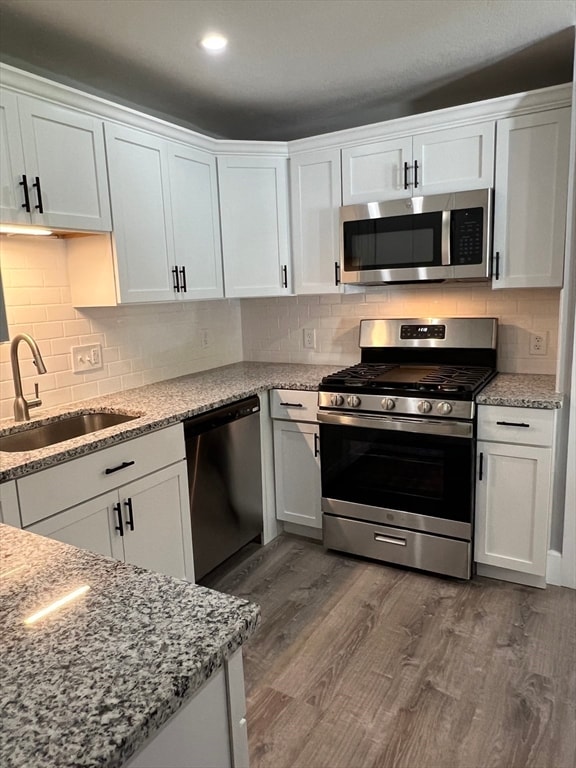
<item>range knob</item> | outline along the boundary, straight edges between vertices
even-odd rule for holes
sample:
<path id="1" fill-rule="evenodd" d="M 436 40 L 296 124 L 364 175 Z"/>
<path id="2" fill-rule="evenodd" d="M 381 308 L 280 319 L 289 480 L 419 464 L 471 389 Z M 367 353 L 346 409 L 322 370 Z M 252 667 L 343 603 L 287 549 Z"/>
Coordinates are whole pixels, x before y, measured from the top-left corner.
<path id="1" fill-rule="evenodd" d="M 360 398 L 356 395 L 350 395 L 352 396 L 348 396 L 347 401 L 348 406 L 354 408 L 359 407 L 361 402 Z"/>
<path id="2" fill-rule="evenodd" d="M 395 401 L 391 398 L 383 398 L 381 402 L 381 405 L 384 410 L 393 410 L 395 407 Z"/>
<path id="3" fill-rule="evenodd" d="M 332 406 L 339 406 L 343 405 L 344 401 L 344 397 L 340 394 L 332 394 L 330 397 L 330 402 Z"/>
<path id="4" fill-rule="evenodd" d="M 430 402 L 426 400 L 422 400 L 418 402 L 417 408 L 420 413 L 425 414 L 430 412 L 432 408 L 432 406 Z"/>
<path id="5" fill-rule="evenodd" d="M 450 414 L 452 410 L 452 405 L 449 403 L 444 401 L 437 404 L 437 411 L 442 415 L 446 415 Z"/>

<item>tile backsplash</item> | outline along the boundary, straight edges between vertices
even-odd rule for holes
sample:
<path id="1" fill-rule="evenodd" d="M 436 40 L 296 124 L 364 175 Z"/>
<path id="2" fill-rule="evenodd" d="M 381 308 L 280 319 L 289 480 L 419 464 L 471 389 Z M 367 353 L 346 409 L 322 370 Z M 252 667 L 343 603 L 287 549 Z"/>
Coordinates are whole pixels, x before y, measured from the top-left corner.
<path id="1" fill-rule="evenodd" d="M 0 254 L 10 336 L 26 331 L 37 340 L 49 373 L 38 377 L 27 345 L 19 345 L 24 395 L 32 395 L 37 380 L 44 406 L 60 405 L 234 362 L 244 360 L 348 365 L 359 360 L 358 329 L 360 319 L 377 317 L 496 316 L 499 320 L 499 371 L 555 374 L 560 289 L 524 289 L 493 291 L 488 284 L 443 284 L 370 288 L 365 292 L 273 298 L 170 303 L 101 308 L 75 309 L 71 303 L 64 241 L 56 239 L 0 238 Z M 102 344 L 104 368 L 86 373 L 72 373 L 71 346 L 98 343 Z M 0 344 L 0 418 L 12 417 L 13 390 L 8 343 Z M 542 356 L 529 355 L 529 334 L 533 331 L 547 335 L 547 353 Z M 304 329 L 315 330 L 315 349 L 303 348 Z"/>
<path id="2" fill-rule="evenodd" d="M 10 338 L 21 332 L 30 333 L 37 341 L 47 368 L 47 374 L 38 377 L 28 346 L 22 342 L 18 348 L 25 397 L 34 393 L 34 381 L 39 383 L 43 407 L 60 405 L 242 360 L 240 300 L 227 300 L 139 305 L 107 308 L 75 309 L 71 303 L 64 241 L 56 239 L 8 238 L 0 237 L 0 254 Z M 104 368 L 86 373 L 73 373 L 70 349 L 75 345 L 101 343 L 103 351 Z M 12 417 L 14 395 L 10 362 L 10 344 L 0 344 L 0 418 Z"/>
<path id="3" fill-rule="evenodd" d="M 407 317 L 478 316 L 498 317 L 499 323 L 498 368 L 502 372 L 511 372 L 555 374 L 558 338 L 558 320 L 560 289 L 531 289 L 493 290 L 487 283 L 445 283 L 367 288 L 365 292 L 242 300 L 242 318 L 244 355 L 247 360 L 347 365 L 359 361 L 358 332 L 360 318 Z M 547 351 L 544 356 L 529 355 L 529 332 L 546 334 Z M 304 329 L 315 329 L 316 349 L 305 349 L 303 345 Z"/>

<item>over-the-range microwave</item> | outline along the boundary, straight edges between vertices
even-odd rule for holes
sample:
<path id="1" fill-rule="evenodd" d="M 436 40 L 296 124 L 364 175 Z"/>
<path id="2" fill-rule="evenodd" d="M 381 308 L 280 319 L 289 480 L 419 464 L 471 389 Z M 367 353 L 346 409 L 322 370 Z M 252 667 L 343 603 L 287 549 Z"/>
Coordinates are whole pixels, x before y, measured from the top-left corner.
<path id="1" fill-rule="evenodd" d="M 340 210 L 340 281 L 344 284 L 374 285 L 401 282 L 460 280 L 485 280 L 491 278 L 492 202 L 492 189 L 482 189 L 470 191 L 344 206 Z"/>

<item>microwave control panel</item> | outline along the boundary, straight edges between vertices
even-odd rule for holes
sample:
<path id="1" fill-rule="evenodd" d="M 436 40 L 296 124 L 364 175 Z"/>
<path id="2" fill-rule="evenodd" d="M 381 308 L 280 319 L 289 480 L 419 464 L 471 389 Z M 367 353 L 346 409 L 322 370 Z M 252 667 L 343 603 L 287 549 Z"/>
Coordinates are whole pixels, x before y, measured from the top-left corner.
<path id="1" fill-rule="evenodd" d="M 450 261 L 452 265 L 458 265 L 481 264 L 483 260 L 483 208 L 475 208 L 452 210 L 451 215 L 451 254 Z"/>

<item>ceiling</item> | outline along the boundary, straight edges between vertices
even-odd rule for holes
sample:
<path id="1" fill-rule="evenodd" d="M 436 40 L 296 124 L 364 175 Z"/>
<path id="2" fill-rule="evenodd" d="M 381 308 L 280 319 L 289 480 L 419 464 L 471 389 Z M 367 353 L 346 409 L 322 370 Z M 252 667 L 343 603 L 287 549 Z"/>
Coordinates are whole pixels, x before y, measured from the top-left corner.
<path id="1" fill-rule="evenodd" d="M 109 98 L 213 136 L 237 139 L 289 140 L 572 80 L 576 0 L 0 0 L 0 57 L 5 62 Z M 229 48 L 221 55 L 208 55 L 197 45 L 201 36 L 212 29 L 229 37 Z"/>

